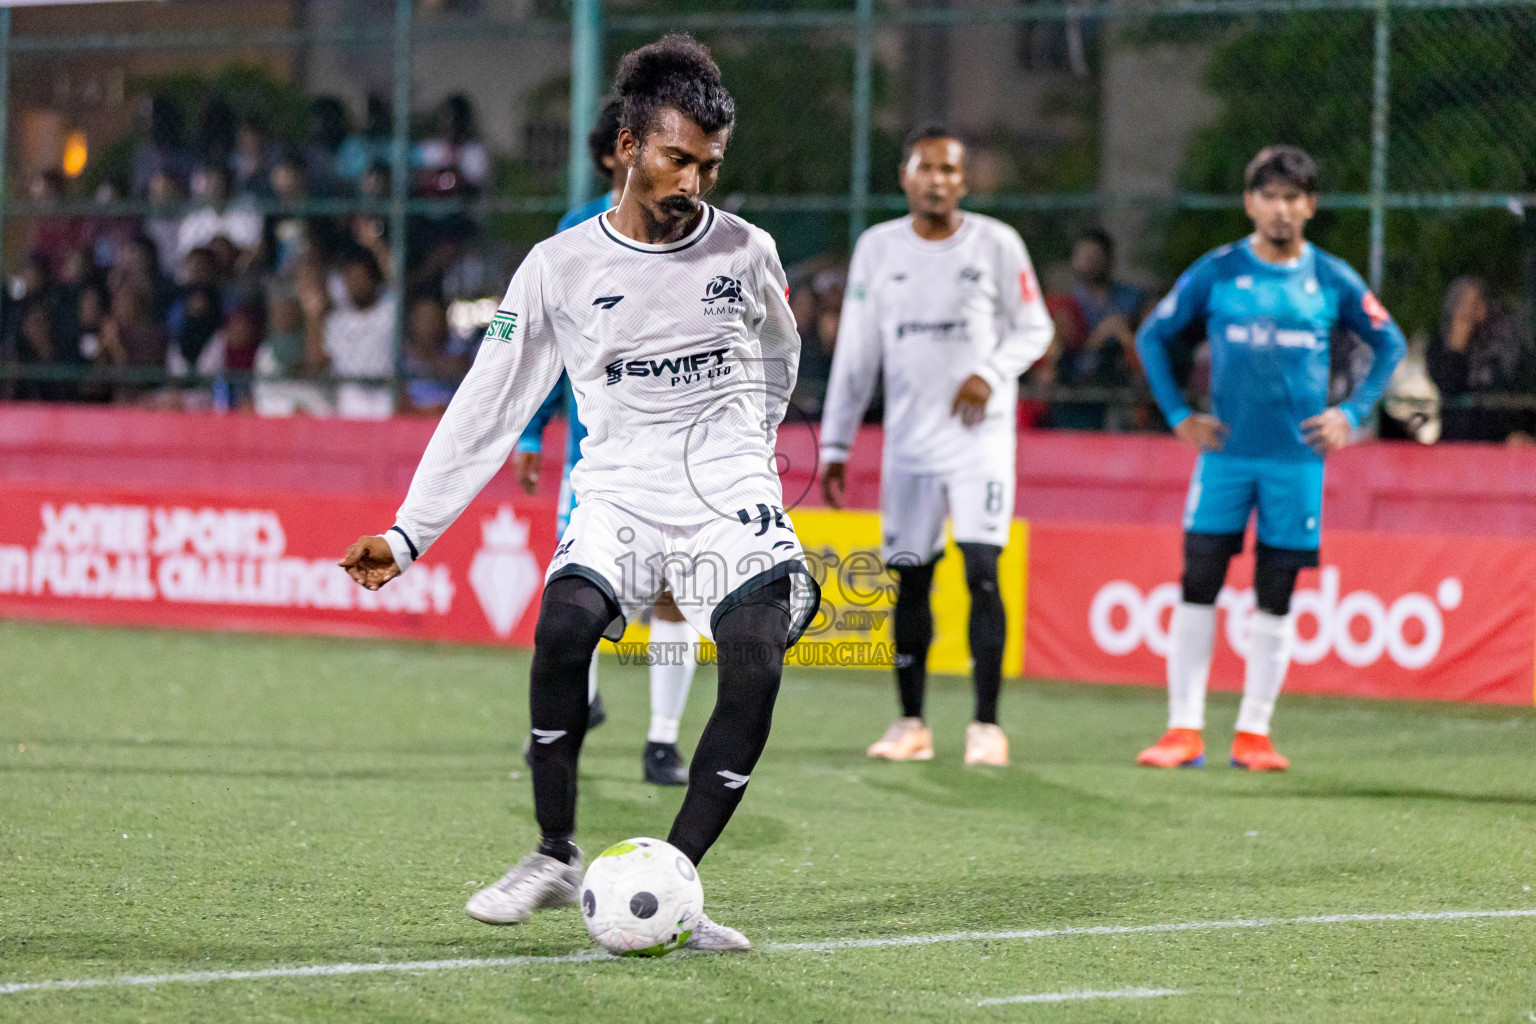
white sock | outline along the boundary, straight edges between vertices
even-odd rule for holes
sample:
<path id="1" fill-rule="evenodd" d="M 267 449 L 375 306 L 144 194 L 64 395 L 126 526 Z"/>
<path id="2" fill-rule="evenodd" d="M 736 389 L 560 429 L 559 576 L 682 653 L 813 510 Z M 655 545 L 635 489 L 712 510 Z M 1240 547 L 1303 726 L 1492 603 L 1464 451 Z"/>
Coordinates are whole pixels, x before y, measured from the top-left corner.
<path id="1" fill-rule="evenodd" d="M 698 632 L 687 622 L 672 622 L 653 617 L 650 628 L 650 639 L 656 656 L 650 669 L 651 721 L 648 736 L 649 742 L 673 744 L 677 741 L 681 720 L 697 664 Z"/>
<path id="2" fill-rule="evenodd" d="M 1250 645 L 1246 665 L 1243 697 L 1236 726 L 1237 731 L 1268 735 L 1272 716 L 1291 657 L 1294 635 L 1294 625 L 1290 616 L 1279 616 L 1255 610 L 1250 629 Z"/>
<path id="3" fill-rule="evenodd" d="M 597 678 L 598 650 L 594 649 L 589 667 L 588 686 L 588 701 L 590 706 L 596 700 L 597 694 Z"/>
<path id="4" fill-rule="evenodd" d="M 1173 610 L 1170 627 L 1170 640 L 1167 667 L 1169 714 L 1169 728 L 1203 730 L 1208 677 L 1213 653 L 1216 625 L 1216 614 L 1214 605 L 1202 605 L 1180 602 Z"/>

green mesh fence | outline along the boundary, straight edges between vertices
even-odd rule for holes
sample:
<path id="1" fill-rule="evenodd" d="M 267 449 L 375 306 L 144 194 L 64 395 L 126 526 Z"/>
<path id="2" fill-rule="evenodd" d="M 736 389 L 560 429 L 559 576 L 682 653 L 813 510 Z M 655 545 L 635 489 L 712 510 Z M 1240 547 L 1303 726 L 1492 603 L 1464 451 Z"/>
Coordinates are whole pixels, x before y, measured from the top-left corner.
<path id="1" fill-rule="evenodd" d="M 739 124 L 715 200 L 771 230 L 787 263 L 821 275 L 847 258 L 852 228 L 904 210 L 896 179 L 900 139 L 915 123 L 935 118 L 960 128 L 972 143 L 972 206 L 1018 226 L 1048 281 L 1062 281 L 1073 238 L 1099 224 L 1121 240 L 1120 269 L 1154 295 L 1203 251 L 1248 231 L 1239 196 L 1242 168 L 1260 147 L 1280 140 L 1305 146 L 1318 160 L 1326 194 L 1311 237 L 1373 277 L 1408 332 L 1433 333 L 1447 287 L 1458 276 L 1481 275 L 1510 310 L 1529 309 L 1536 285 L 1536 134 L 1536 0 L 1196 0 L 1089 3 L 908 0 L 647 1 L 606 3 L 602 81 L 624 51 L 669 30 L 691 30 L 712 46 L 739 103 Z M 416 3 L 412 31 L 415 137 L 426 130 L 424 111 L 454 87 L 470 90 L 497 66 L 540 64 L 542 77 L 485 116 L 511 117 L 521 126 L 496 154 L 495 187 L 481 197 L 444 204 L 474 220 L 487 253 L 487 281 L 507 273 L 565 205 L 571 9 L 564 1 L 434 0 Z M 323 63 L 390 93 L 396 0 L 315 0 L 308 24 L 222 35 L 206 26 L 78 37 L 27 31 L 19 15 L 9 44 L 10 84 L 47 72 L 51 61 L 133 50 L 206 55 L 227 47 L 231 67 L 258 45 Z M 4 198 L 8 269 L 17 265 L 30 224 L 51 211 L 30 205 L 13 169 Z M 409 209 L 416 219 L 433 212 L 420 198 Z M 860 52 L 868 52 L 869 78 L 859 79 Z M 69 212 L 113 212 L 85 204 Z"/>

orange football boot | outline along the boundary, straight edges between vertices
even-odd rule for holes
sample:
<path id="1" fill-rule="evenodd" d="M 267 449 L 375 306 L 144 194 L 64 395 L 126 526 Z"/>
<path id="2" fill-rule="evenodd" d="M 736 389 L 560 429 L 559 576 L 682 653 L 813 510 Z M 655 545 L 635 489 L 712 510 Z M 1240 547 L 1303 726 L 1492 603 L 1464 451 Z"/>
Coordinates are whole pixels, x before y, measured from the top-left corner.
<path id="1" fill-rule="evenodd" d="M 1289 760 L 1280 754 L 1274 749 L 1268 736 L 1249 732 L 1236 732 L 1231 750 L 1231 766 L 1252 771 L 1285 771 L 1289 765 Z"/>
<path id="2" fill-rule="evenodd" d="M 1186 767 L 1192 768 L 1204 766 L 1202 731 L 1194 729 L 1173 728 L 1168 730 L 1156 744 L 1142 751 L 1137 758 L 1138 765 L 1163 768 Z"/>

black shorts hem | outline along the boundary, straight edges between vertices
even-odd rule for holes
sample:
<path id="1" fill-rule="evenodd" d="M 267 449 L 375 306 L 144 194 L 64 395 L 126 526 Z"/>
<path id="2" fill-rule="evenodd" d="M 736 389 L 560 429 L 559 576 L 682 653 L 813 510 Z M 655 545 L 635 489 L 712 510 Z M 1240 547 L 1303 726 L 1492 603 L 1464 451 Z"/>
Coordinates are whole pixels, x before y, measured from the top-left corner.
<path id="1" fill-rule="evenodd" d="M 710 621 L 711 633 L 715 632 L 723 615 L 737 606 L 748 596 L 760 589 L 795 574 L 803 575 L 810 589 L 812 598 L 798 613 L 794 607 L 790 608 L 792 617 L 786 648 L 792 647 L 799 641 L 819 610 L 821 599 L 821 587 L 802 560 L 795 559 L 780 563 L 750 578 L 725 596 L 712 613 Z"/>
<path id="2" fill-rule="evenodd" d="M 627 620 L 612 584 L 599 572 L 586 566 L 578 564 L 568 564 L 555 572 L 546 582 L 546 587 L 561 578 L 578 578 L 588 581 L 598 588 L 611 603 L 616 613 L 615 617 L 604 629 L 602 637 L 615 642 L 621 639 L 627 626 Z"/>

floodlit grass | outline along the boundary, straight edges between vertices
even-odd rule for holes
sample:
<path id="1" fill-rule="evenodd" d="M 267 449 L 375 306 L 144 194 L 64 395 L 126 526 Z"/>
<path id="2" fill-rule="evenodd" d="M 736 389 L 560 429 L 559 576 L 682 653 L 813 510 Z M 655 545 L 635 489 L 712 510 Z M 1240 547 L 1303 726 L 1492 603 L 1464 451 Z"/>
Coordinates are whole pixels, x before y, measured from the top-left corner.
<path id="1" fill-rule="evenodd" d="M 970 702 L 964 680 L 937 680 L 930 707 L 940 756 L 929 764 L 870 764 L 861 753 L 894 713 L 893 689 L 884 673 L 791 670 L 770 744 L 737 818 L 701 868 L 712 916 L 744 930 L 761 947 L 749 955 L 469 967 L 465 969 L 11 992 L 0 996 L 0 1021 L 1178 1021 L 1512 1021 L 1536 1020 L 1536 917 L 1504 917 L 1065 935 L 795 952 L 775 944 L 987 930 L 1052 929 L 1341 914 L 1536 909 L 1536 716 L 1529 710 L 1286 698 L 1275 737 L 1295 767 L 1283 776 L 1249 776 L 1222 767 L 1162 773 L 1132 768 L 1133 754 L 1161 731 L 1164 697 L 1159 690 L 1012 684 L 1002 705 L 1016 764 L 1007 770 L 966 770 L 958 764 Z M 491 929 L 464 916 L 463 900 L 532 846 L 531 795 L 519 751 L 526 724 L 525 654 L 351 641 L 146 632 L 0 622 L 0 984 L 345 963 L 560 956 L 592 948 L 576 911 L 548 912 L 522 928 Z M 590 851 L 634 834 L 665 835 L 681 794 L 639 782 L 646 704 L 645 670 L 605 660 L 599 673 L 611 723 L 590 736 L 583 767 L 579 839 Z M 977 1005 L 1008 996 L 1137 988 L 1181 990 L 1155 998 Z M 713 697 L 712 669 L 697 680 L 683 739 L 690 750 Z M 1236 701 L 1214 697 L 1211 761 L 1222 762 Z"/>

